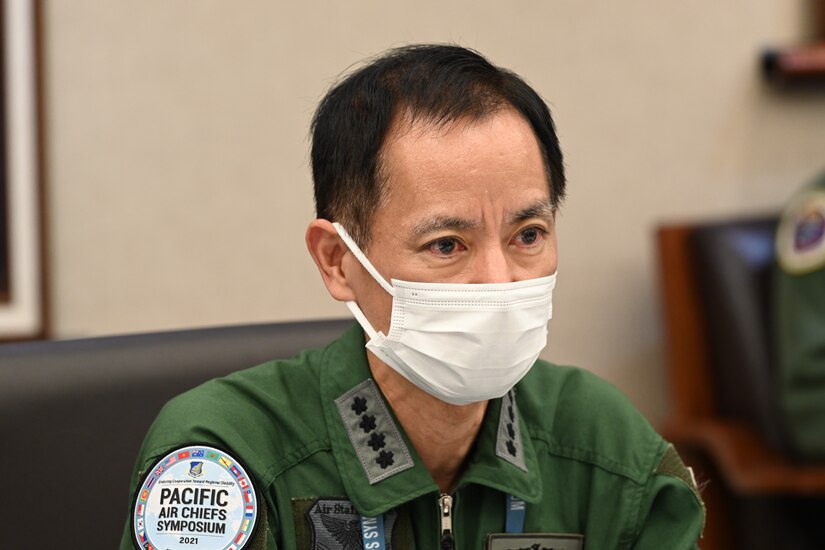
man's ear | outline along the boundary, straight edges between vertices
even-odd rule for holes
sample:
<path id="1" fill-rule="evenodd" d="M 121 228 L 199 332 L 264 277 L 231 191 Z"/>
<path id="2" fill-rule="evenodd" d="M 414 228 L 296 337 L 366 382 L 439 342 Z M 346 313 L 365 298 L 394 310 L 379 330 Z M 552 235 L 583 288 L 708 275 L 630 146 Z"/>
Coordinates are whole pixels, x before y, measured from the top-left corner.
<path id="1" fill-rule="evenodd" d="M 309 224 L 306 234 L 306 242 L 309 252 L 317 266 L 330 295 L 338 301 L 355 301 L 355 296 L 342 266 L 344 257 L 349 251 L 330 221 L 322 219 L 315 219 Z"/>

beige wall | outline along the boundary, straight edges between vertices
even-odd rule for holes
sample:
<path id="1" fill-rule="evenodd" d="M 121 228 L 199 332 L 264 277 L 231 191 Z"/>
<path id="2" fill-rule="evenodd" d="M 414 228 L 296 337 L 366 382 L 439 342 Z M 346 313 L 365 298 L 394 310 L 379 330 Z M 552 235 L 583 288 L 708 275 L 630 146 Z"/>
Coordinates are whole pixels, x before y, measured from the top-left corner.
<path id="1" fill-rule="evenodd" d="M 665 414 L 662 341 L 651 233 L 658 222 L 775 210 L 795 187 L 825 167 L 825 94 L 776 94 L 761 83 L 755 61 L 763 45 L 798 42 L 806 31 L 802 0 L 583 2 L 579 0 L 517 1 L 306 2 L 184 0 L 123 1 L 51 0 L 45 10 L 47 130 L 51 256 L 50 286 L 54 329 L 60 338 L 218 324 L 346 316 L 345 308 L 329 299 L 303 246 L 303 231 L 313 212 L 307 161 L 307 127 L 315 103 L 342 70 L 364 57 L 412 41 L 454 41 L 481 50 L 494 61 L 525 75 L 552 104 L 566 155 L 570 184 L 559 228 L 561 260 L 548 358 L 585 367 L 618 384 L 654 422 Z"/>

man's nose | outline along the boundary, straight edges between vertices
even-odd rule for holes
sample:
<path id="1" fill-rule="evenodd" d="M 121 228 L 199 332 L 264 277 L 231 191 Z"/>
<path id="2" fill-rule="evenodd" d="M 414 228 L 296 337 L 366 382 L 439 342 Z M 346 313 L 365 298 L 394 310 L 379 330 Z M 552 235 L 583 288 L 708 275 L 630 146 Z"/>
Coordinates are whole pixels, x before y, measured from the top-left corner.
<path id="1" fill-rule="evenodd" d="M 471 283 L 481 284 L 486 283 L 500 283 L 513 282 L 514 276 L 505 250 L 498 246 L 490 246 L 479 251 L 476 258 L 474 258 L 475 262 Z"/>

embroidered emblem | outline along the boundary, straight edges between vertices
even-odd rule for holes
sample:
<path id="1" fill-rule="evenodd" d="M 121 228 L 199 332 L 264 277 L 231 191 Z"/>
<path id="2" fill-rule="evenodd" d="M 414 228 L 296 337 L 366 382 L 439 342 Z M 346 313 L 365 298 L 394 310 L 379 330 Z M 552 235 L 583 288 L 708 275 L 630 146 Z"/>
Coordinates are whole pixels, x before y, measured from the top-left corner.
<path id="1" fill-rule="evenodd" d="M 413 461 L 403 439 L 373 381 L 368 379 L 339 397 L 335 402 L 352 444 L 371 485 L 397 473 L 413 467 Z"/>
<path id="2" fill-rule="evenodd" d="M 583 547 L 584 539 L 583 535 L 571 534 L 534 533 L 526 534 L 497 534 L 488 534 L 485 549 L 488 550 L 581 550 Z"/>
<path id="3" fill-rule="evenodd" d="M 258 522 L 264 514 L 255 495 L 255 491 L 243 466 L 222 450 L 198 445 L 175 450 L 164 457 L 149 470 L 143 481 L 132 512 L 132 531 L 135 541 L 143 548 L 161 548 L 165 549 L 190 548 L 194 546 L 241 550 L 251 542 Z"/>
<path id="4" fill-rule="evenodd" d="M 188 475 L 193 478 L 197 478 L 203 475 L 203 462 L 192 461 L 190 463 L 190 467 Z"/>
<path id="5" fill-rule="evenodd" d="M 798 198 L 794 200 L 783 214 L 778 228 L 776 243 L 778 260 L 782 268 L 786 271 L 793 274 L 804 274 L 825 267 L 825 190 L 817 189 L 811 191 L 803 192 Z"/>
<path id="6" fill-rule="evenodd" d="M 523 470 L 527 471 L 523 450 L 520 430 L 514 394 L 514 390 L 510 390 L 501 400 L 501 407 L 496 444 L 496 455 Z"/>
<path id="7" fill-rule="evenodd" d="M 309 525 L 311 533 L 311 550 L 339 549 L 344 550 L 360 550 L 364 548 L 363 543 L 361 523 L 361 517 L 351 502 L 342 498 L 318 498 L 306 511 L 306 519 Z M 392 548 L 392 536 L 397 514 L 394 510 L 384 514 L 384 530 L 387 548 Z"/>

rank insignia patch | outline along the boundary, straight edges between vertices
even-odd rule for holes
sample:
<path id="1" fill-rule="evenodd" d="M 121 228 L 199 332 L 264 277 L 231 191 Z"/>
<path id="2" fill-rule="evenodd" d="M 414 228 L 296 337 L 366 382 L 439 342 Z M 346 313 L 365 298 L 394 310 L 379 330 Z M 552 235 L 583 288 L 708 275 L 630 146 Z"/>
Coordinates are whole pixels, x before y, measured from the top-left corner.
<path id="1" fill-rule="evenodd" d="M 777 257 L 782 268 L 787 272 L 793 274 L 804 274 L 825 266 L 825 190 L 818 189 L 810 191 L 803 192 L 798 198 L 794 199 L 782 216 L 777 233 Z"/>
<path id="2" fill-rule="evenodd" d="M 335 400 L 336 405 L 349 437 L 370 484 L 375 484 L 389 477 L 413 467 L 413 461 L 404 441 L 384 402 L 376 385 L 371 379 L 367 379 Z"/>
<path id="3" fill-rule="evenodd" d="M 496 444 L 496 455 L 516 466 L 522 470 L 527 471 L 523 450 L 521 435 L 514 392 L 512 389 L 501 398 L 501 406 Z"/>

